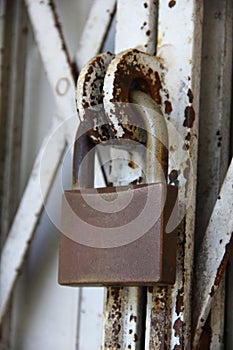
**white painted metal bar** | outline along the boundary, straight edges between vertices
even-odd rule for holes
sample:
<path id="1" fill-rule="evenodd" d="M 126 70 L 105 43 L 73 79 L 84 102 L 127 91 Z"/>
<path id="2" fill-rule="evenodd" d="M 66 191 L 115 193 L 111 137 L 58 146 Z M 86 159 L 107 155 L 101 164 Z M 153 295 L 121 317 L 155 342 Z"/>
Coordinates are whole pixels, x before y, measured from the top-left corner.
<path id="1" fill-rule="evenodd" d="M 113 15 L 115 11 L 116 0 L 95 0 L 93 4 L 88 18 L 79 43 L 77 52 L 76 57 L 76 64 L 79 70 L 81 70 L 88 60 L 94 57 L 100 50 L 104 43 L 106 36 L 107 31 L 110 26 Z"/>
<path id="2" fill-rule="evenodd" d="M 225 309 L 226 287 L 226 279 L 224 274 L 217 290 L 214 295 L 211 306 L 210 319 L 210 326 L 209 328 L 211 336 L 210 346 L 210 350 L 223 350 L 226 343 L 225 334 Z"/>
<path id="3" fill-rule="evenodd" d="M 46 144 L 46 137 L 44 140 L 32 170 L 32 174 L 25 191 L 19 208 L 2 253 L 1 273 L 0 277 L 1 283 L 1 304 L 0 315 L 3 316 L 5 310 L 19 272 L 20 267 L 21 267 L 31 239 L 41 213 L 43 206 L 43 199 L 40 193 L 40 186 L 39 181 L 41 175 L 45 183 L 45 195 L 49 192 L 53 179 L 62 156 L 65 145 L 65 135 L 59 137 L 55 140 L 55 146 L 49 167 L 49 172 L 41 174 L 39 172 L 39 161 Z M 61 35 L 57 28 L 56 17 L 51 6 L 49 1 L 36 1 L 28 0 L 26 3 L 36 39 L 40 52 L 44 66 L 57 106 L 59 118 L 63 120 L 76 114 L 75 99 L 75 88 L 71 70 L 67 55 L 64 49 L 64 45 Z M 70 142 L 73 137 L 69 137 L 75 131 L 67 132 Z M 53 124 L 57 124 L 57 120 L 53 120 Z M 24 231 L 21 236 L 21 229 Z M 52 131 L 50 129 L 48 136 Z M 41 22 L 37 20 L 40 18 Z"/>
<path id="4" fill-rule="evenodd" d="M 45 173 L 40 174 L 40 166 L 39 162 L 44 150 L 46 143 L 46 137 L 42 145 L 32 170 L 32 174 L 28 183 L 7 239 L 2 251 L 1 259 L 2 259 L 0 276 L 1 286 L 1 295 L 0 320 L 4 313 L 12 291 L 29 244 L 32 237 L 43 207 L 43 199 L 40 192 L 40 176 L 45 180 L 45 195 L 49 192 L 52 182 L 64 150 L 65 144 L 65 136 L 58 135 L 54 140 L 55 144 L 54 153 L 48 168 Z M 50 84 L 57 104 L 58 114 L 61 120 L 76 115 L 75 98 L 75 88 L 70 66 L 68 60 L 60 34 L 57 28 L 56 20 L 51 6 L 48 1 L 36 1 L 28 0 L 26 3 L 36 39 L 48 78 Z M 43 19 L 43 26 L 37 19 L 39 18 Z M 57 125 L 56 118 L 52 125 Z M 20 231 L 20 238 L 18 234 Z"/>
<path id="5" fill-rule="evenodd" d="M 133 287 L 129 288 L 123 287 L 109 287 L 106 289 L 105 308 L 104 337 L 103 346 L 102 344 L 103 349 L 140 349 L 144 348 L 143 337 L 144 330 L 142 326 L 142 318 L 143 310 L 145 307 L 144 299 L 145 295 L 145 290 L 142 288 L 137 288 Z"/>
<path id="6" fill-rule="evenodd" d="M 197 204 L 196 219 L 195 257 L 197 256 L 200 245 L 206 229 L 223 180 L 229 164 L 230 147 L 230 128 L 231 88 L 232 64 L 232 20 L 233 4 L 231 0 L 225 0 L 221 2 L 215 0 L 213 1 L 205 1 L 204 11 L 203 34 L 202 68 L 201 83 L 200 118 L 198 168 Z M 224 305 L 225 295 L 224 280 L 214 297 L 210 318 L 207 325 L 204 329 L 209 330 L 208 334 L 211 343 L 210 348 L 214 349 L 223 347 L 224 339 L 224 329 L 225 309 Z M 218 45 L 214 44 L 218 41 Z"/>
<path id="7" fill-rule="evenodd" d="M 95 288 L 88 287 L 80 289 L 80 294 L 79 317 L 79 321 L 77 341 L 77 349 L 84 350 L 97 349 L 101 348 L 102 335 L 103 323 L 103 310 L 104 294 L 102 288 L 94 287 Z M 89 335 L 91 331 L 91 336 Z"/>
<path id="8" fill-rule="evenodd" d="M 51 152 L 52 156 L 48 159 L 43 173 L 40 173 L 40 166 L 41 160 L 47 145 L 47 139 L 45 139 L 40 150 L 34 165 L 31 175 L 12 225 L 7 239 L 2 250 L 0 268 L 0 320 L 2 319 L 8 303 L 10 296 L 24 260 L 25 255 L 28 249 L 32 236 L 41 214 L 43 207 L 43 199 L 41 193 L 41 189 L 40 182 L 43 181 L 45 193 L 48 193 L 57 169 L 60 163 L 65 145 L 65 135 L 60 133 L 54 133 L 53 142 Z M 57 123 L 53 126 L 57 128 Z"/>
<path id="9" fill-rule="evenodd" d="M 51 6 L 51 2 L 47 0 L 43 1 L 35 0 L 25 0 L 28 12 L 33 28 L 35 39 L 39 49 L 45 70 L 58 108 L 59 114 L 62 119 L 76 115 L 75 96 L 75 85 L 68 56 L 66 51 L 61 33 L 58 29 L 59 27 L 53 7 Z"/>
<path id="10" fill-rule="evenodd" d="M 168 88 L 172 110 L 169 116 L 169 120 L 179 133 L 184 145 L 179 144 L 178 140 L 169 135 L 169 177 L 172 181 L 174 173 L 179 185 L 179 212 L 187 214 L 179 227 L 177 269 L 177 278 L 171 293 L 171 302 L 167 301 L 167 309 L 168 321 L 167 326 L 168 332 L 167 336 L 168 344 L 157 339 L 152 322 L 147 323 L 147 334 L 146 339 L 150 339 L 150 349 L 163 349 L 167 344 L 167 348 L 189 348 L 191 344 L 191 285 L 194 237 L 195 201 L 196 169 L 197 165 L 197 147 L 199 100 L 200 72 L 202 30 L 202 2 L 186 0 L 181 2 L 177 1 L 159 1 L 159 8 L 157 50 L 157 55 L 163 60 L 165 69 L 164 84 Z M 158 308 L 153 308 L 153 301 L 150 307 L 150 320 L 156 319 Z M 157 291 L 154 290 L 151 300 L 156 302 Z M 187 153 L 183 154 L 181 148 L 186 149 Z"/>
<path id="11" fill-rule="evenodd" d="M 117 15 L 116 32 L 115 51 L 116 53 L 132 48 L 136 48 L 154 55 L 155 47 L 155 42 L 157 29 L 156 20 L 157 7 L 156 6 L 155 1 L 125 0 L 117 1 Z"/>
<path id="12" fill-rule="evenodd" d="M 230 153 L 230 129 L 232 106 L 232 79 L 229 78 L 232 77 L 233 47 L 232 39 L 233 29 L 233 2 L 230 0 L 226 0 L 219 9 L 220 4 L 216 2 L 217 9 L 215 10 L 215 18 L 217 23 L 220 22 L 220 27 L 218 33 L 220 36 L 221 45 L 218 46 L 218 51 L 220 46 L 221 57 L 216 68 L 216 70 L 220 68 L 221 83 L 219 93 L 219 99 L 216 100 L 220 102 L 219 110 L 223 110 L 220 112 L 222 123 L 221 128 L 222 132 L 221 149 L 221 156 L 219 164 L 220 167 L 219 172 L 220 173 L 218 191 L 219 191 L 228 163 L 228 156 Z M 210 350 L 222 349 L 226 346 L 225 331 L 229 326 L 225 320 L 227 320 L 227 315 L 231 312 L 227 307 L 227 299 L 226 286 L 227 282 L 225 276 L 224 276 L 217 291 L 214 296 L 211 311 L 211 317 L 210 322 L 212 335 L 211 339 Z M 216 14 L 221 14 L 220 18 Z"/>
<path id="13" fill-rule="evenodd" d="M 233 160 L 232 160 L 220 192 L 212 214 L 205 234 L 203 240 L 196 264 L 196 272 L 195 295 L 194 293 L 195 301 L 194 317 L 195 333 L 193 343 L 193 347 L 197 346 L 202 329 L 209 313 L 213 296 L 217 289 L 224 272 L 227 260 L 229 256 L 231 246 L 233 230 Z"/>
<path id="14" fill-rule="evenodd" d="M 232 286 L 233 280 L 233 254 L 231 254 L 230 259 L 228 263 L 227 273 L 227 277 L 226 292 L 227 298 L 226 303 L 226 307 L 227 313 L 226 311 L 225 338 L 225 348 L 230 350 L 233 343 L 233 331 L 232 333 L 233 325 L 233 315 L 232 311 L 233 307 L 233 295 L 232 290 L 233 290 Z"/>
<path id="15" fill-rule="evenodd" d="M 117 288 L 111 287 L 107 289 L 105 304 L 105 318 L 103 343 L 102 345 L 103 349 L 115 349 L 117 345 L 118 347 L 138 350 L 144 347 L 144 329 L 143 324 L 145 324 L 145 300 L 146 292 L 143 288 L 131 287 Z M 156 29 L 156 6 L 155 2 L 151 0 L 144 3 L 139 0 L 117 0 L 116 30 L 115 45 L 115 52 L 118 53 L 126 49 L 137 47 L 149 53 L 154 53 L 155 27 Z M 119 185 L 119 182 L 114 182 L 114 185 Z M 128 177 L 128 173 L 124 176 Z M 117 159 L 117 154 L 114 155 Z M 119 159 L 121 157 L 119 152 Z"/>

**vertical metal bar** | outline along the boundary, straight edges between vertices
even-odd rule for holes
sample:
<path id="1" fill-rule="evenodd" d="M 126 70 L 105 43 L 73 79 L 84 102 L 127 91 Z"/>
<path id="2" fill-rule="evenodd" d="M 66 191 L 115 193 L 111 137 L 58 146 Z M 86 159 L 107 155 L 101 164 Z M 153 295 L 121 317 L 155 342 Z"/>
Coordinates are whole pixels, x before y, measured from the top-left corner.
<path id="1" fill-rule="evenodd" d="M 19 201 L 19 179 L 15 174 L 20 174 L 21 149 L 22 137 L 24 80 L 27 36 L 27 20 L 25 8 L 22 1 L 11 3 L 2 1 L 2 7 L 5 3 L 5 18 L 3 30 L 2 43 L 1 87 L 1 135 L 0 139 L 1 147 L 1 169 L 2 174 L 1 179 L 1 206 L 0 210 L 1 214 L 1 247 L 5 240 Z"/>
<path id="2" fill-rule="evenodd" d="M 0 112 L 0 172 L 0 249 L 1 250 L 6 238 L 16 210 L 19 203 L 20 194 L 19 179 L 18 174 L 20 174 L 23 115 L 24 91 L 24 79 L 27 36 L 27 28 L 28 22 L 23 1 L 13 1 L 10 3 L 6 1 L 1 1 L 0 8 L 1 6 L 1 29 L 1 63 Z M 10 304 L 5 316 L 1 331 L 1 347 L 5 348 L 11 343 L 12 323 L 12 317 L 11 306 Z"/>
<path id="3" fill-rule="evenodd" d="M 146 290 L 143 288 L 131 287 L 117 288 L 111 287 L 107 289 L 105 303 L 105 318 L 103 342 L 103 349 L 117 349 L 117 348 L 137 350 L 144 348 L 145 303 L 146 297 Z M 123 51 L 123 50 L 136 47 L 149 53 L 154 53 L 156 30 L 156 13 L 157 7 L 154 1 L 143 2 L 139 0 L 117 0 L 117 7 L 115 49 L 116 53 Z M 119 185 L 117 182 L 113 185 Z"/>
<path id="4" fill-rule="evenodd" d="M 80 302 L 79 309 L 78 330 L 76 340 L 77 338 L 77 349 L 84 350 L 97 349 L 101 349 L 101 341 L 103 322 L 103 293 L 102 288 L 93 287 L 95 288 L 86 287 L 88 288 L 80 288 L 79 297 Z M 91 337 L 89 336 L 91 331 Z"/>
<path id="5" fill-rule="evenodd" d="M 233 342 L 233 315 L 232 311 L 233 307 L 233 292 L 232 294 L 233 287 L 232 289 L 233 283 L 233 254 L 231 254 L 231 255 L 228 266 L 227 274 L 226 293 L 227 297 L 226 304 L 226 314 L 225 335 L 225 348 L 227 349 L 231 349 Z"/>
<path id="6" fill-rule="evenodd" d="M 144 301 L 145 295 L 145 290 L 142 288 L 109 287 L 106 291 L 105 310 L 104 337 L 104 349 L 140 349 L 144 348 L 144 339 L 143 335 L 144 331 L 142 327 L 142 317 L 145 305 Z"/>
<path id="7" fill-rule="evenodd" d="M 219 190 L 229 162 L 230 120 L 231 94 L 232 60 L 232 9 L 233 5 L 231 0 L 225 0 L 220 2 L 216 0 L 212 1 L 206 0 L 204 3 L 204 21 L 202 62 L 200 114 L 199 150 L 198 165 L 198 173 L 196 226 L 195 255 L 197 255 L 205 231 L 214 205 L 217 199 Z M 209 336 L 211 340 L 211 348 L 221 348 L 223 344 L 224 320 L 224 305 L 225 291 L 224 280 L 214 298 L 209 327 Z"/>
<path id="8" fill-rule="evenodd" d="M 231 163 L 226 175 L 213 211 L 198 254 L 196 262 L 195 275 L 196 273 L 195 286 L 194 303 L 195 307 L 194 312 L 194 336 L 193 345 L 195 349 L 198 345 L 199 339 L 204 325 L 207 319 L 210 309 L 213 297 L 218 287 L 223 276 L 230 253 L 233 246 L 233 209 L 232 207 L 233 189 L 232 185 L 233 181 L 233 157 Z M 221 339 L 218 342 L 219 349 L 222 345 Z"/>
<path id="9" fill-rule="evenodd" d="M 169 171 L 170 179 L 175 173 L 179 184 L 179 209 L 187 209 L 185 217 L 179 227 L 177 266 L 177 276 L 175 285 L 169 293 L 158 294 L 156 288 L 152 294 L 151 303 L 148 308 L 147 334 L 146 339 L 150 339 L 149 349 L 162 349 L 166 347 L 172 349 L 189 349 L 191 345 L 191 284 L 193 260 L 194 234 L 196 173 L 197 159 L 197 146 L 199 101 L 200 67 L 202 30 L 202 4 L 198 1 L 187 1 L 160 1 L 159 6 L 157 55 L 163 59 L 166 72 L 164 77 L 165 85 L 169 92 L 172 110 L 168 117 L 170 122 L 177 128 L 183 142 L 180 149 L 178 142 L 169 135 L 170 154 Z M 160 311 L 163 318 L 163 322 L 167 325 L 164 338 L 159 340 L 151 320 L 158 319 L 158 308 L 156 303 L 158 298 L 161 306 Z M 192 181 L 188 181 L 188 175 L 192 164 Z M 182 147 L 189 152 L 182 154 Z M 171 301 L 166 303 L 168 294 Z M 176 165 L 172 165 L 172 158 Z"/>

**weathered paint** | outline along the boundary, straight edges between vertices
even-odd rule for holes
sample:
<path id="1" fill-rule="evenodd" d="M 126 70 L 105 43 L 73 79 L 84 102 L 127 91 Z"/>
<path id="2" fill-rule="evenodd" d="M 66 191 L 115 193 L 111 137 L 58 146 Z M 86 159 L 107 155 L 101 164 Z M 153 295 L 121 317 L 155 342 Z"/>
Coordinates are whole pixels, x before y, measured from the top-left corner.
<path id="1" fill-rule="evenodd" d="M 166 335 L 171 339 L 167 346 L 172 349 L 189 348 L 191 341 L 190 329 L 191 325 L 191 286 L 193 259 L 194 233 L 195 203 L 195 191 L 196 177 L 199 98 L 200 70 L 202 27 L 202 5 L 200 1 L 160 1 L 159 6 L 157 54 L 163 63 L 164 69 L 164 75 L 162 83 L 169 91 L 169 100 L 172 105 L 172 110 L 168 116 L 169 122 L 173 124 L 178 131 L 184 143 L 183 147 L 184 153 L 180 151 L 177 139 L 169 135 L 170 154 L 169 161 L 169 167 L 170 181 L 173 180 L 173 175 L 178 174 L 179 196 L 179 210 L 186 213 L 184 220 L 180 223 L 178 238 L 177 277 L 176 282 L 171 292 L 171 299 L 167 306 L 169 310 L 168 315 L 172 315 L 167 322 L 171 322 Z M 155 337 L 151 337 L 150 350 L 159 345 Z M 153 335 L 153 325 L 146 331 Z M 192 168 L 192 182 L 188 177 Z M 175 167 L 171 164 L 174 159 Z M 156 296 L 156 289 L 152 297 Z"/>
<path id="2" fill-rule="evenodd" d="M 118 53 L 124 50 L 137 47 L 139 49 L 152 54 L 154 51 L 153 36 L 156 37 L 156 16 L 157 6 L 154 1 L 147 1 L 144 7 L 144 3 L 139 0 L 135 1 L 118 0 L 117 5 L 116 31 L 115 44 L 115 51 Z M 142 326 L 145 316 L 145 310 L 139 307 L 142 303 L 142 295 L 145 299 L 145 291 L 132 287 L 130 288 L 125 288 L 123 292 L 127 294 L 126 303 L 129 309 L 137 318 L 137 322 L 142 325 L 140 327 L 143 333 Z M 121 336 L 123 340 L 127 336 L 128 322 L 127 312 L 122 307 L 121 311 L 124 322 L 124 328 L 121 329 Z M 143 340 L 141 336 L 138 336 L 139 342 L 132 341 L 128 346 L 128 349 L 134 350 L 143 348 Z M 112 335 L 108 333 L 110 332 L 105 332 L 103 340 L 103 349 L 105 340 L 110 341 Z M 111 312 L 112 306 L 106 299 L 106 309 Z M 108 320 L 105 328 L 108 324 L 111 328 L 111 320 Z M 132 16 L 132 8 L 133 10 L 133 19 Z M 117 180 L 115 185 L 118 185 Z M 128 21 L 130 17 L 132 20 Z M 127 175 L 128 171 L 124 173 Z"/>
<path id="3" fill-rule="evenodd" d="M 156 289 L 156 293 L 154 293 L 153 288 L 148 288 L 147 299 L 147 315 L 146 330 L 148 326 L 151 332 L 146 332 L 145 349 L 149 349 L 162 350 L 167 347 L 169 347 L 169 333 L 168 331 L 170 326 L 168 322 L 170 315 L 168 315 L 169 309 L 168 307 L 169 303 L 169 287 L 160 288 L 162 287 Z"/>
<path id="4" fill-rule="evenodd" d="M 195 348 L 198 344 L 201 332 L 209 313 L 213 297 L 223 276 L 233 243 L 232 237 L 233 231 L 233 204 L 232 200 L 233 196 L 233 160 L 232 160 L 213 211 L 206 231 L 203 239 L 196 263 L 195 275 L 194 312 L 194 324 L 195 330 L 193 344 Z"/>
<path id="5" fill-rule="evenodd" d="M 230 113 L 232 94 L 231 96 L 232 56 L 232 11 L 233 5 L 231 0 L 221 1 L 215 0 L 205 2 L 204 10 L 203 33 L 202 69 L 201 78 L 200 121 L 198 165 L 197 180 L 198 178 L 197 195 L 196 228 L 195 247 L 195 255 L 197 256 L 201 242 L 205 232 L 222 183 L 229 164 L 230 148 L 230 129 L 231 111 Z M 211 315 L 208 319 L 205 329 L 209 329 L 211 334 L 210 345 L 211 349 L 222 348 L 225 341 L 225 333 L 226 329 L 232 329 L 231 325 L 224 325 L 225 320 L 227 319 L 226 314 L 230 313 L 231 307 L 224 307 L 225 294 L 224 281 L 215 294 L 211 311 Z M 214 44 L 218 41 L 218 45 Z"/>
<path id="6" fill-rule="evenodd" d="M 101 0 L 95 0 L 93 4 L 89 15 L 84 28 L 77 51 L 76 58 L 76 64 L 79 71 L 86 65 L 88 61 L 98 53 L 103 45 L 105 40 L 107 31 L 111 23 L 115 10 L 116 0 L 107 0 L 109 1 Z"/>
<path id="7" fill-rule="evenodd" d="M 108 66 L 114 57 L 114 55 L 109 52 L 105 52 L 96 56 L 87 63 L 83 68 L 80 73 L 77 84 L 76 99 L 78 114 L 81 121 L 87 122 L 87 114 L 92 112 L 92 116 L 94 120 L 95 112 L 100 112 L 102 108 L 103 100 L 103 89 L 104 79 Z M 90 121 L 90 129 L 94 127 L 95 128 L 96 121 L 92 120 L 94 121 Z M 99 137 L 101 137 L 101 130 L 98 130 Z M 94 140 L 98 143 L 98 139 Z M 98 114 L 100 118 L 100 113 L 98 113 Z M 100 121 L 97 123 L 100 124 Z"/>
<path id="8" fill-rule="evenodd" d="M 104 349 L 108 350 L 113 349 L 142 349 L 144 345 L 142 324 L 143 318 L 142 319 L 143 310 L 145 307 L 145 294 L 143 288 L 109 287 L 106 291 L 105 317 L 104 330 Z M 140 299 L 140 304 L 136 302 Z"/>
<path id="9" fill-rule="evenodd" d="M 75 91 L 74 78 L 70 60 L 66 48 L 61 28 L 57 18 L 56 12 L 52 2 L 47 0 L 43 1 L 35 1 L 27 0 L 26 4 L 30 20 L 32 24 L 36 42 L 38 46 L 45 69 L 61 118 L 65 118 L 70 117 L 76 114 L 75 101 Z M 38 18 L 43 18 L 43 26 L 40 25 Z"/>
<path id="10" fill-rule="evenodd" d="M 155 49 L 156 32 L 157 30 L 156 23 L 157 5 L 156 1 L 152 0 L 145 1 L 137 0 L 117 0 L 117 20 L 116 33 L 115 50 L 117 53 L 131 48 L 136 48 L 145 52 L 153 54 Z"/>
<path id="11" fill-rule="evenodd" d="M 40 192 L 40 179 L 46 185 L 44 188 L 44 195 L 47 196 L 52 185 L 53 179 L 63 154 L 66 140 L 65 137 L 70 141 L 74 138 L 74 130 L 67 129 L 67 135 L 56 135 L 59 137 L 54 142 L 55 146 L 49 163 L 49 167 L 45 169 L 45 173 L 40 174 L 40 159 L 46 146 L 47 138 L 45 138 L 39 151 L 33 167 L 31 176 L 25 190 L 6 242 L 2 252 L 2 261 L 4 261 L 4 268 L 2 268 L 0 278 L 5 280 L 5 284 L 1 283 L 1 302 L 0 317 L 2 317 L 19 273 L 20 268 L 22 265 L 36 226 L 42 212 L 43 204 L 43 199 Z M 76 115 L 75 96 L 75 88 L 73 74 L 68 55 L 66 50 L 60 25 L 58 21 L 55 9 L 53 5 L 50 1 L 35 1 L 27 0 L 26 5 L 32 25 L 35 37 L 46 73 L 57 105 L 58 114 L 60 121 L 72 116 Z M 85 61 L 90 58 L 87 46 L 82 48 L 82 56 L 85 57 Z M 53 130 L 58 124 L 57 117 L 53 121 L 51 129 L 48 133 L 49 136 Z M 38 18 L 43 18 L 43 27 Z M 22 233 L 19 240 L 18 231 Z M 107 24 L 103 29 L 107 32 Z M 93 52 L 94 56 L 98 52 Z M 94 49 L 98 50 L 99 47 Z"/>
<path id="12" fill-rule="evenodd" d="M 112 61 L 107 70 L 104 82 L 104 104 L 106 113 L 114 127 L 116 136 L 120 137 L 124 134 L 121 124 L 127 124 L 127 113 L 124 115 L 123 103 L 121 110 L 122 115 L 119 115 L 119 110 L 115 111 L 115 103 L 122 102 L 130 102 L 130 91 L 133 89 L 137 89 L 148 93 L 157 104 L 162 104 L 164 99 L 164 95 L 161 82 L 162 65 L 158 59 L 146 53 L 134 49 L 132 50 L 127 50 L 124 52 L 117 55 L 116 58 Z"/>

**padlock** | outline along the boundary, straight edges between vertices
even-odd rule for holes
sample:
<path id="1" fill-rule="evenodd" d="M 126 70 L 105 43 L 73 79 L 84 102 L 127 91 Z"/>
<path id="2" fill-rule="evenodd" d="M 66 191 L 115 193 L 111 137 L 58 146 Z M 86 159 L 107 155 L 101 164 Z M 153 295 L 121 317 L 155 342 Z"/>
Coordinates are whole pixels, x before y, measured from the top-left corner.
<path id="1" fill-rule="evenodd" d="M 176 270 L 177 228 L 173 226 L 171 232 L 166 232 L 167 224 L 172 213 L 176 211 L 175 205 L 177 198 L 177 187 L 169 185 L 160 179 L 159 182 L 116 187 L 94 188 L 94 156 L 93 145 L 88 134 L 83 130 L 82 122 L 78 131 L 74 150 L 73 183 L 80 188 L 64 192 L 62 207 L 62 230 L 60 243 L 59 266 L 59 283 L 63 285 L 113 285 L 120 286 L 129 285 L 133 286 L 168 285 L 174 283 Z M 150 142 L 148 137 L 146 146 L 155 147 L 156 143 Z M 124 140 L 119 139 L 111 142 L 124 144 Z M 158 150 L 147 150 L 147 153 L 155 154 Z M 104 209 L 100 206 L 105 203 Z M 117 204 L 114 207 L 114 200 Z"/>

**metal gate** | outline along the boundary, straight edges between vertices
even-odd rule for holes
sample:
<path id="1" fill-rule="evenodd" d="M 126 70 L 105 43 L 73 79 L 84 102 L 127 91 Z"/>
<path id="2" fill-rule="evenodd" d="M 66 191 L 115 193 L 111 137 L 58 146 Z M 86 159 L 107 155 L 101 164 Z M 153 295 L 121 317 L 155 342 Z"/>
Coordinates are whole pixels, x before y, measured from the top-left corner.
<path id="1" fill-rule="evenodd" d="M 232 102 L 232 40 L 233 0 L 186 0 L 182 1 L 100 0 L 91 1 L 2 0 L 0 4 L 1 62 L 1 136 L 0 140 L 1 178 L 1 260 L 0 281 L 1 349 L 130 349 L 187 349 L 191 348 L 210 349 L 231 349 L 233 345 L 233 295 L 232 291 L 233 263 L 231 251 L 233 223 Z M 179 187 L 179 211 L 184 214 L 179 224 L 176 284 L 172 287 L 139 288 L 135 287 L 113 288 L 68 288 L 57 286 L 57 272 L 58 231 L 53 224 L 58 220 L 60 200 L 60 180 L 67 189 L 71 184 L 69 178 L 71 171 L 68 150 L 74 139 L 74 133 L 79 123 L 75 103 L 75 86 L 78 73 L 88 60 L 99 53 L 107 50 L 117 53 L 130 48 L 137 48 L 160 58 L 164 65 L 164 80 L 169 92 L 169 108 L 163 107 L 166 120 L 177 132 L 169 135 L 169 182 Z M 100 173 L 97 181 L 102 182 Z"/>

